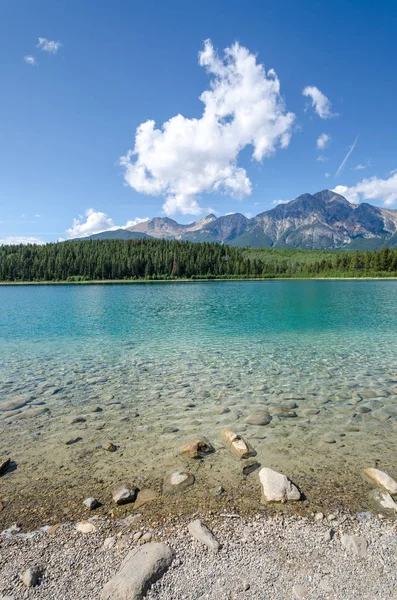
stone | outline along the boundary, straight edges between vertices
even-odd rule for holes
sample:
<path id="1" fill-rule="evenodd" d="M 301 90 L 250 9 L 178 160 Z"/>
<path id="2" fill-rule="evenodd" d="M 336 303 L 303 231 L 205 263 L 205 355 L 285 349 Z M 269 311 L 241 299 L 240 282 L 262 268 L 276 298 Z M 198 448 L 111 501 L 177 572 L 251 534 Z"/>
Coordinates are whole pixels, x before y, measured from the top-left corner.
<path id="1" fill-rule="evenodd" d="M 229 408 L 227 407 L 221 407 L 223 406 L 216 408 L 215 412 L 220 415 L 227 414 L 231 412 Z"/>
<path id="2" fill-rule="evenodd" d="M 120 570 L 104 587 L 101 596 L 101 600 L 140 600 L 145 596 L 151 585 L 161 578 L 171 565 L 174 555 L 170 547 L 163 543 L 150 543 L 131 550 L 123 562 Z"/>
<path id="3" fill-rule="evenodd" d="M 301 494 L 297 487 L 284 475 L 264 466 L 259 473 L 259 478 L 263 488 L 263 493 L 264 497 L 267 502 L 280 502 L 295 501 L 300 500 Z"/>
<path id="4" fill-rule="evenodd" d="M 0 462 L 0 476 L 5 474 L 8 470 L 11 463 L 11 458 L 8 458 L 2 462 Z"/>
<path id="5" fill-rule="evenodd" d="M 4 500 L 3 502 L 0 498 L 0 512 L 4 509 L 5 505 Z"/>
<path id="6" fill-rule="evenodd" d="M 204 438 L 196 438 L 189 441 L 182 445 L 179 449 L 179 454 L 189 457 L 194 459 L 203 457 L 210 453 L 214 452 L 214 449 L 210 443 Z"/>
<path id="7" fill-rule="evenodd" d="M 112 443 L 108 441 L 103 444 L 102 443 L 102 448 L 106 451 L 111 452 L 115 452 L 117 449 L 117 447 Z"/>
<path id="8" fill-rule="evenodd" d="M 366 414 L 370 412 L 371 412 L 371 408 L 370 408 L 366 406 L 359 406 L 356 410 L 357 413 Z"/>
<path id="9" fill-rule="evenodd" d="M 82 521 L 76 525 L 76 529 L 79 533 L 83 533 L 85 534 L 90 533 L 94 533 L 98 530 L 94 524 L 87 521 Z"/>
<path id="10" fill-rule="evenodd" d="M 94 510 L 100 506 L 100 505 L 99 501 L 95 498 L 93 497 L 92 497 L 85 499 L 83 502 L 84 505 L 91 510 Z"/>
<path id="11" fill-rule="evenodd" d="M 248 457 L 256 456 L 256 451 L 244 441 L 242 437 L 228 429 L 223 429 L 221 432 L 221 436 L 226 445 L 231 449 L 233 453 L 241 459 L 250 458 Z"/>
<path id="12" fill-rule="evenodd" d="M 146 504 L 150 502 L 151 502 L 157 498 L 156 494 L 153 490 L 147 489 L 143 489 L 138 492 L 137 497 L 134 504 L 134 508 L 137 509 Z"/>
<path id="13" fill-rule="evenodd" d="M 381 422 L 385 422 L 391 418 L 391 413 L 388 412 L 388 411 L 381 409 L 374 411 L 370 414 L 372 414 L 372 417 Z"/>
<path id="14" fill-rule="evenodd" d="M 31 567 L 24 571 L 20 576 L 21 581 L 28 587 L 34 587 L 38 585 L 40 581 L 42 574 L 40 567 L 34 566 L 36 567 Z"/>
<path id="15" fill-rule="evenodd" d="M 327 434 L 323 437 L 323 441 L 328 444 L 332 444 L 336 443 L 336 441 L 333 435 L 331 434 Z"/>
<path id="16" fill-rule="evenodd" d="M 143 534 L 141 538 L 141 541 L 144 542 L 149 542 L 152 538 L 152 533 L 148 532 L 144 534 Z"/>
<path id="17" fill-rule="evenodd" d="M 386 473 L 382 471 L 375 468 L 367 468 L 363 471 L 365 475 L 387 490 L 391 494 L 397 494 L 397 482 L 391 477 Z"/>
<path id="18" fill-rule="evenodd" d="M 243 467 L 243 474 L 244 476 L 248 476 L 262 466 L 261 465 L 259 462 L 255 461 L 247 464 Z"/>
<path id="19" fill-rule="evenodd" d="M 83 440 L 83 438 L 81 437 L 76 437 L 78 438 L 73 438 L 65 442 L 66 445 L 69 446 L 77 443 Z"/>
<path id="20" fill-rule="evenodd" d="M 220 545 L 218 541 L 210 530 L 198 519 L 188 524 L 188 529 L 191 535 L 197 540 L 206 546 L 211 550 L 215 552 L 218 552 Z"/>
<path id="21" fill-rule="evenodd" d="M 128 484 L 120 484 L 113 489 L 112 494 L 113 501 L 118 505 L 121 505 L 131 503 L 135 501 L 137 496 L 138 490 L 135 486 L 132 486 Z"/>
<path id="22" fill-rule="evenodd" d="M 298 585 L 294 585 L 292 590 L 295 597 L 295 598 L 300 599 L 301 599 L 307 596 L 309 592 L 304 586 Z"/>
<path id="23" fill-rule="evenodd" d="M 170 426 L 166 426 L 165 428 L 164 426 L 162 433 L 165 434 L 169 434 L 178 432 L 180 430 L 176 427 Z"/>
<path id="24" fill-rule="evenodd" d="M 397 513 L 397 505 L 394 501 L 390 494 L 387 492 L 382 491 L 378 490 L 374 490 L 370 495 L 374 500 L 380 504 L 383 508 L 396 511 Z"/>
<path id="25" fill-rule="evenodd" d="M 140 541 L 138 540 L 142 537 L 143 533 L 140 531 L 139 531 L 134 534 L 133 539 L 135 541 Z"/>
<path id="26" fill-rule="evenodd" d="M 330 529 L 326 531 L 323 537 L 323 538 L 325 542 L 329 542 L 333 539 L 334 535 L 334 530 Z"/>
<path id="27" fill-rule="evenodd" d="M 116 537 L 112 536 L 113 537 L 109 537 L 104 540 L 103 547 L 105 549 L 109 549 L 116 545 L 117 540 Z"/>
<path id="28" fill-rule="evenodd" d="M 245 420 L 246 423 L 250 425 L 260 426 L 264 426 L 270 423 L 272 419 L 271 415 L 267 412 L 258 412 L 248 416 Z"/>
<path id="29" fill-rule="evenodd" d="M 81 423 L 85 423 L 86 421 L 87 420 L 83 417 L 77 416 L 79 417 L 71 417 L 65 420 L 66 424 L 70 424 L 71 425 Z"/>
<path id="30" fill-rule="evenodd" d="M 354 535 L 349 535 L 345 534 L 341 536 L 341 541 L 342 545 L 346 548 L 346 550 L 357 555 L 364 558 L 367 554 L 367 541 L 362 537 Z"/>
<path id="31" fill-rule="evenodd" d="M 318 522 L 322 521 L 324 518 L 324 514 L 321 512 L 319 512 L 314 515 L 314 520 Z"/>
<path id="32" fill-rule="evenodd" d="M 195 480 L 195 476 L 181 469 L 170 472 L 164 479 L 163 488 L 163 493 L 168 494 L 173 494 L 181 492 L 190 486 L 194 484 Z"/>

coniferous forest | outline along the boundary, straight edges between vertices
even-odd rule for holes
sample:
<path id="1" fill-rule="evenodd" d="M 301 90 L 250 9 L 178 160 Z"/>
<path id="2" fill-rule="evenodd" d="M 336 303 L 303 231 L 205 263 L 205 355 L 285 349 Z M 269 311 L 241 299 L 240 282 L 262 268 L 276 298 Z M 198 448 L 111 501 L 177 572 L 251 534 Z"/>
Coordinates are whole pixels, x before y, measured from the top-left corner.
<path id="1" fill-rule="evenodd" d="M 120 280 L 157 280 L 213 278 L 337 277 L 386 277 L 397 276 L 397 250 L 384 249 L 380 251 L 362 252 L 307 250 L 237 248 L 213 243 L 199 243 L 159 240 L 140 239 L 136 240 L 106 240 L 72 241 L 42 245 L 24 245 L 0 246 L 0 282 L 58 282 Z"/>

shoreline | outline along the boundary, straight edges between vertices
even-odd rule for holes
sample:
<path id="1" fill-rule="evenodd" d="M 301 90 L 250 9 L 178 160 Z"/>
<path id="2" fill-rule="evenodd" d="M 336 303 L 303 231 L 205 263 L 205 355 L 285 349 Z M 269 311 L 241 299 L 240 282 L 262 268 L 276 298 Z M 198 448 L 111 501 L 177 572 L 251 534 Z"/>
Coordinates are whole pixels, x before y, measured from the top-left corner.
<path id="1" fill-rule="evenodd" d="M 25 286 L 37 285 L 41 286 L 64 285 L 116 285 L 125 284 L 170 283 L 191 283 L 230 282 L 242 282 L 247 281 L 251 282 L 256 281 L 260 282 L 283 281 L 376 281 L 392 281 L 397 280 L 397 276 L 391 277 L 294 277 L 242 278 L 221 278 L 183 279 L 182 278 L 165 280 L 161 279 L 115 280 L 99 280 L 77 281 L 28 281 L 24 282 L 20 281 L 1 281 L 0 286 Z"/>

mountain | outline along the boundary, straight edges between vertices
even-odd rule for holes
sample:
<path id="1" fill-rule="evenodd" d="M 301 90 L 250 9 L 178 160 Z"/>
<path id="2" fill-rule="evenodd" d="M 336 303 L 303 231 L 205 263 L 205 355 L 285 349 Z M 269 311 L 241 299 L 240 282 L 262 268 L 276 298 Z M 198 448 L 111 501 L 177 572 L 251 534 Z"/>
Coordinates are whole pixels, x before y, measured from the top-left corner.
<path id="1" fill-rule="evenodd" d="M 159 238 L 185 240 L 197 242 L 217 242 L 238 246 L 311 249 L 377 249 L 387 246 L 397 249 L 397 211 L 374 206 L 367 203 L 353 204 L 340 195 L 328 189 L 314 194 L 304 194 L 287 203 L 281 204 L 250 219 L 238 213 L 217 217 L 212 213 L 202 219 L 187 225 L 180 224 L 169 218 L 154 218 L 125 230 L 119 230 L 121 237 L 130 233 Z M 95 235 L 100 238 L 112 233 L 112 237 L 119 237 L 116 231 Z"/>
<path id="2" fill-rule="evenodd" d="M 79 240 L 86 240 L 109 239 L 118 239 L 129 240 L 134 239 L 151 238 L 147 234 L 139 232 L 132 231 L 125 229 L 110 230 L 98 233 L 82 238 L 76 238 Z"/>

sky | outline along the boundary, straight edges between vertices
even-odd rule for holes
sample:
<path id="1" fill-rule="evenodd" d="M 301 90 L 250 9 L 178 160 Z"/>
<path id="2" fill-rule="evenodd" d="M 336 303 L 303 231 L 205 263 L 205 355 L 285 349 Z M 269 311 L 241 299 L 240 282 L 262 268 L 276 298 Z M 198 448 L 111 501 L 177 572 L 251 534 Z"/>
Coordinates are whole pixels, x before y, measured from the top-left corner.
<path id="1" fill-rule="evenodd" d="M 218 215 L 240 212 L 250 217 L 306 193 L 333 188 L 353 202 L 365 202 L 397 210 L 397 53 L 396 48 L 397 6 L 393 1 L 335 0 L 331 3 L 305 0 L 251 1 L 123 0 L 0 0 L 0 243 L 42 242 L 79 237 L 103 230 L 124 227 L 154 216 L 167 216 L 185 224 L 212 212 Z"/>

